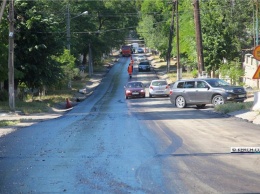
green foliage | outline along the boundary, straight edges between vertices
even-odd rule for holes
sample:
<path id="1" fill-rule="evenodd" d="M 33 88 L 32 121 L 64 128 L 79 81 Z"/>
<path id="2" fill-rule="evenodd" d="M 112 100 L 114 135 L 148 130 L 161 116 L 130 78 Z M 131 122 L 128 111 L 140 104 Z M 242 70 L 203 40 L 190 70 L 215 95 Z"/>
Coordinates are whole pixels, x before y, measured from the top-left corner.
<path id="1" fill-rule="evenodd" d="M 59 57 L 64 54 L 63 51 L 68 42 L 66 37 L 68 16 L 68 5 L 70 11 L 71 53 L 77 60 L 77 65 L 81 65 L 79 59 L 79 55 L 83 54 L 86 64 L 86 57 L 89 51 L 89 45 L 91 45 L 93 56 L 94 65 L 100 62 L 104 54 L 109 54 L 113 48 L 117 48 L 124 43 L 125 38 L 128 34 L 130 29 L 134 29 L 138 21 L 135 1 L 123 1 L 119 0 L 103 1 L 72 1 L 64 0 L 54 1 L 38 0 L 36 1 L 15 1 L 15 46 L 15 83 L 23 83 L 29 88 L 41 88 L 45 86 L 51 87 L 58 83 L 66 77 L 73 77 L 78 71 L 75 67 L 75 62 L 64 66 L 62 61 L 54 60 L 53 56 Z M 6 11 L 0 25 L 0 81 L 6 81 L 8 78 L 8 27 L 7 15 L 8 11 Z M 89 13 L 86 17 L 80 14 L 86 10 Z M 69 61 L 73 60 L 63 56 L 65 60 Z"/>
<path id="2" fill-rule="evenodd" d="M 193 69 L 191 72 L 193 78 L 194 78 L 198 77 L 198 70 L 197 69 Z"/>
<path id="3" fill-rule="evenodd" d="M 19 83 L 25 83 L 27 87 L 32 89 L 37 88 L 41 88 L 44 86 L 51 86 L 61 78 L 61 70 L 60 65 L 50 57 L 61 51 L 57 48 L 59 44 L 56 38 L 56 34 L 50 33 L 54 29 L 56 24 L 53 20 L 49 19 L 44 19 L 43 11 L 45 7 L 40 1 L 28 1 L 24 2 L 18 1 L 15 4 L 16 9 L 16 13 L 20 19 L 16 23 L 16 28 L 18 32 L 16 36 L 15 43 L 20 46 L 15 46 L 15 68 L 21 73 L 22 77 L 18 79 Z"/>
<path id="4" fill-rule="evenodd" d="M 4 14 L 1 21 L 0 26 L 0 82 L 4 81 L 8 79 L 8 29 L 7 12 L 4 12 Z"/>
<path id="5" fill-rule="evenodd" d="M 237 59 L 237 61 L 233 61 L 226 63 L 220 65 L 219 71 L 221 75 L 221 76 L 226 77 L 226 76 L 230 78 L 231 80 L 231 84 L 235 85 L 240 83 L 240 79 L 244 74 L 243 67 L 242 69 L 241 65 Z"/>
<path id="6" fill-rule="evenodd" d="M 144 0 L 141 6 L 141 10 L 142 16 L 140 20 L 137 28 L 137 32 L 143 37 L 147 46 L 151 48 L 156 49 L 161 53 L 161 58 L 165 58 L 167 51 L 169 42 L 169 33 L 172 14 L 171 12 L 172 8 L 172 4 L 165 1 L 157 0 Z M 191 64 L 195 63 L 197 59 L 196 46 L 194 26 L 193 11 L 193 7 L 190 1 L 179 1 L 179 29 L 180 39 L 179 37 L 180 45 L 180 50 L 182 57 L 185 61 L 182 63 Z M 172 51 L 172 56 L 177 56 L 176 41 L 176 14 L 174 17 L 174 23 L 175 27 L 173 33 L 175 38 L 173 40 L 172 44 L 173 48 Z"/>
<path id="7" fill-rule="evenodd" d="M 204 57 L 204 64 L 207 71 L 218 69 L 224 60 L 230 61 L 234 61 L 237 57 L 241 58 L 241 50 L 247 48 L 252 48 L 253 33 L 252 29 L 252 17 L 253 7 L 252 1 L 246 1 L 242 0 L 234 1 L 202 0 L 200 3 L 200 15 L 201 25 L 202 41 Z M 143 37 L 147 45 L 160 51 L 162 57 L 165 56 L 168 46 L 169 31 L 171 19 L 171 8 L 172 4 L 165 1 L 153 0 L 145 0 L 140 4 L 140 10 L 142 14 L 137 30 L 139 34 Z M 194 7 L 190 1 L 179 1 L 179 31 L 180 37 L 179 39 L 181 56 L 184 60 L 183 63 L 188 64 L 193 64 L 197 63 L 196 41 L 195 35 L 194 12 Z M 174 39 L 172 43 L 173 47 L 171 55 L 176 56 L 177 52 L 176 45 L 176 14 L 174 20 Z"/>
<path id="8" fill-rule="evenodd" d="M 17 124 L 21 122 L 18 120 L 1 120 L 0 123 L 0 127 L 11 126 L 12 124 L 12 126 Z"/>
<path id="9" fill-rule="evenodd" d="M 235 58 L 240 57 L 242 49 L 251 47 L 250 43 L 252 42 L 252 35 L 249 29 L 251 25 L 252 21 L 252 14 L 253 8 L 251 2 L 241 0 L 239 1 L 228 1 L 210 0 L 200 2 L 201 23 L 202 29 L 203 43 L 203 47 L 205 67 L 207 70 L 211 70 L 218 69 L 221 63 L 222 65 L 224 58 L 228 61 L 233 61 Z"/>
<path id="10" fill-rule="evenodd" d="M 171 12 L 169 11 L 171 6 L 165 2 L 164 1 L 156 0 L 152 1 L 148 0 L 144 0 L 142 4 L 141 5 L 141 19 L 137 28 L 137 31 L 141 36 L 144 40 L 147 46 L 151 48 L 156 49 L 160 52 L 162 56 L 160 57 L 165 58 L 167 49 L 168 47 L 169 29 L 171 16 Z"/>
<path id="11" fill-rule="evenodd" d="M 8 92 L 4 90 L 0 90 L 0 101 L 4 101 L 8 100 Z"/>
<path id="12" fill-rule="evenodd" d="M 220 105 L 215 106 L 214 109 L 215 111 L 226 114 L 232 112 L 240 110 L 250 110 L 253 106 L 253 102 L 236 103 L 235 102 L 233 103 L 228 103 Z"/>

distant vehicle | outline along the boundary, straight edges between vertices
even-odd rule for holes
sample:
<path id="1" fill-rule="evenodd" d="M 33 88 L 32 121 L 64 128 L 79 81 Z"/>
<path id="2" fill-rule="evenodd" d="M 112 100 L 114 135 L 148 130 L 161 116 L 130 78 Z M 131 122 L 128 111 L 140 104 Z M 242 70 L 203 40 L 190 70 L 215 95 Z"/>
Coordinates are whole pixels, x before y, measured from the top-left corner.
<path id="1" fill-rule="evenodd" d="M 144 53 L 144 50 L 142 48 L 138 48 L 137 51 L 137 53 Z"/>
<path id="2" fill-rule="evenodd" d="M 171 88 L 170 93 L 170 100 L 172 104 L 179 108 L 183 108 L 189 105 L 195 105 L 199 108 L 203 108 L 207 104 L 213 104 L 213 106 L 220 105 L 218 104 L 223 104 L 229 101 L 236 102 L 243 102 L 247 97 L 247 93 L 245 89 L 241 86 L 232 86 L 224 80 L 216 78 L 195 78 L 197 79 L 180 80 L 174 83 Z"/>
<path id="3" fill-rule="evenodd" d="M 143 55 L 139 55 L 135 57 L 136 61 L 139 62 L 146 60 L 147 60 L 147 57 Z"/>
<path id="4" fill-rule="evenodd" d="M 132 52 L 132 47 L 127 45 L 125 45 L 121 47 L 121 53 L 123 57 L 127 57 L 131 56 Z"/>
<path id="5" fill-rule="evenodd" d="M 158 96 L 167 96 L 167 98 L 170 94 L 170 84 L 168 84 L 166 80 L 152 80 L 149 87 L 149 97 Z"/>
<path id="6" fill-rule="evenodd" d="M 128 82 L 124 88 L 125 88 L 125 97 L 126 99 L 130 98 L 139 97 L 145 98 L 145 87 L 143 83 L 139 81 L 130 81 L 132 82 Z"/>
<path id="7" fill-rule="evenodd" d="M 136 54 L 139 47 L 139 44 L 137 43 L 132 43 L 132 46 L 135 52 Z"/>
<path id="8" fill-rule="evenodd" d="M 150 62 L 146 60 L 147 61 L 141 61 L 138 65 L 138 70 L 139 72 L 144 71 L 150 71 L 151 69 L 151 67 Z"/>

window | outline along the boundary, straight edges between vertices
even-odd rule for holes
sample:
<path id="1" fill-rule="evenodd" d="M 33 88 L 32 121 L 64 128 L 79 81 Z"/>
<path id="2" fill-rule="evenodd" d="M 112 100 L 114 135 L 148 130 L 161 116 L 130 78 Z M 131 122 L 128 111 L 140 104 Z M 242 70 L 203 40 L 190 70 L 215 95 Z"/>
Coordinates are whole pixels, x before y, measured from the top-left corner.
<path id="1" fill-rule="evenodd" d="M 183 88 L 184 82 L 180 82 L 177 84 L 177 88 Z"/>
<path id="2" fill-rule="evenodd" d="M 187 81 L 189 82 L 185 82 L 184 87 L 185 88 L 194 88 L 195 86 L 195 82 L 193 81 Z"/>
<path id="3" fill-rule="evenodd" d="M 157 82 L 153 82 L 152 85 L 155 86 L 161 86 L 164 85 L 162 86 L 167 85 L 167 82 L 163 81 L 155 81 Z"/>
<path id="4" fill-rule="evenodd" d="M 197 88 L 206 88 L 206 83 L 202 81 L 197 81 Z"/>

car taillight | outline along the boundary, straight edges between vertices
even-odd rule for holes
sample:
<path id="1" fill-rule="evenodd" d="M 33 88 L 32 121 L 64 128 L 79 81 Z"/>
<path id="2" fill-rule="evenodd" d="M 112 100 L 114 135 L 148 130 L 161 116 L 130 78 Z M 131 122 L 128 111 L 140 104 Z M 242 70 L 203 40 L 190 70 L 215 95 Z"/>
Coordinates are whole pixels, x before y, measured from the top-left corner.
<path id="1" fill-rule="evenodd" d="M 153 90 L 153 87 L 151 85 L 150 88 L 151 89 Z"/>
<path id="2" fill-rule="evenodd" d="M 170 89 L 170 95 L 174 94 L 173 93 L 172 89 L 171 91 Z"/>

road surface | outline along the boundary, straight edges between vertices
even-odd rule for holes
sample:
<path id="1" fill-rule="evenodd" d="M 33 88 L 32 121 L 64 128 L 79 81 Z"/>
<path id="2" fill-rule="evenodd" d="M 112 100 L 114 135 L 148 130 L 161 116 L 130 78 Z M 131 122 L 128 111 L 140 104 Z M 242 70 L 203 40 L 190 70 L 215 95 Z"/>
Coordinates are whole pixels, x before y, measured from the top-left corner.
<path id="1" fill-rule="evenodd" d="M 260 131 L 259 126 L 212 112 L 212 107 L 208 106 L 204 110 L 199 110 L 192 106 L 184 109 L 173 107 L 168 98 L 161 97 L 155 98 L 143 98 L 125 100 L 123 86 L 129 81 L 127 70 L 130 58 L 121 58 L 117 64 L 113 67 L 93 94 L 62 117 L 23 128 L 0 138 L 0 193 L 123 193 L 255 193 L 260 192 L 260 154 L 238 154 L 230 153 L 230 147 L 260 147 Z M 139 72 L 135 69 L 132 80 L 140 80 L 147 84 L 157 76 L 152 72 Z"/>

